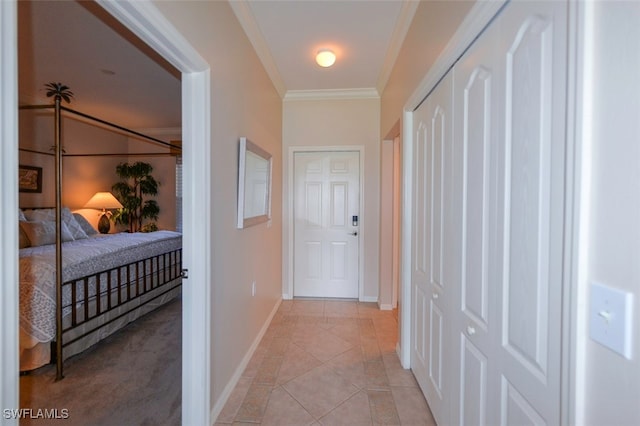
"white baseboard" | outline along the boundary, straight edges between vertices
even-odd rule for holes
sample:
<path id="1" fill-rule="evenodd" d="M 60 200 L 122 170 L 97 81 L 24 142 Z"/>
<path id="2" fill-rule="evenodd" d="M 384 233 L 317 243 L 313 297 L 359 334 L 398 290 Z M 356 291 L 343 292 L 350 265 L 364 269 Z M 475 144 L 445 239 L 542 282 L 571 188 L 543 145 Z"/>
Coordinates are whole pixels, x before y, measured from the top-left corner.
<path id="1" fill-rule="evenodd" d="M 212 424 L 215 424 L 217 419 L 242 375 L 246 367 L 250 361 L 254 353 L 267 330 L 270 325 L 272 320 L 281 304 L 282 300 L 278 300 L 268 318 L 257 336 L 228 383 L 225 387 L 220 397 L 212 409 L 211 414 Z"/>
<path id="2" fill-rule="evenodd" d="M 392 310 L 393 308 L 392 304 L 379 304 L 380 311 L 381 310 L 386 310 L 384 311 Z"/>
<path id="3" fill-rule="evenodd" d="M 359 299 L 360 302 L 372 302 L 377 303 L 378 301 L 377 297 L 365 296 L 364 296 Z"/>

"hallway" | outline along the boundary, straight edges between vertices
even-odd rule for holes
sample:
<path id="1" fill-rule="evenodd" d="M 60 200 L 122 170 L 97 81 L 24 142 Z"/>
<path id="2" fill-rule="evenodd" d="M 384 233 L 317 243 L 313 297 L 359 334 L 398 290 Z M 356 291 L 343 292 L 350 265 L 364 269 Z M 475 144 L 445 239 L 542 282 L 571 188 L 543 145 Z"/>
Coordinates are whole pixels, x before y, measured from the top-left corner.
<path id="1" fill-rule="evenodd" d="M 296 300 L 283 301 L 264 337 L 217 420 L 217 425 L 235 424 L 290 425 L 435 425 L 434 421 L 422 394 L 411 372 L 402 368 L 395 351 L 398 325 L 396 317 L 392 311 L 380 311 L 375 303 L 335 300 Z"/>

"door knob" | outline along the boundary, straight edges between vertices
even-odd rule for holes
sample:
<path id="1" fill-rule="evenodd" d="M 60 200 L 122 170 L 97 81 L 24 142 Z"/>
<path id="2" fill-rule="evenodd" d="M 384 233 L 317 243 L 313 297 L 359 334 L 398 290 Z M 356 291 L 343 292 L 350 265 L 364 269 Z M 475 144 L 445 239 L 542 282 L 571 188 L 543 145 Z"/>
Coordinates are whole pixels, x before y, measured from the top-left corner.
<path id="1" fill-rule="evenodd" d="M 476 332 L 475 328 L 472 326 L 467 326 L 467 334 L 471 336 L 475 334 Z"/>

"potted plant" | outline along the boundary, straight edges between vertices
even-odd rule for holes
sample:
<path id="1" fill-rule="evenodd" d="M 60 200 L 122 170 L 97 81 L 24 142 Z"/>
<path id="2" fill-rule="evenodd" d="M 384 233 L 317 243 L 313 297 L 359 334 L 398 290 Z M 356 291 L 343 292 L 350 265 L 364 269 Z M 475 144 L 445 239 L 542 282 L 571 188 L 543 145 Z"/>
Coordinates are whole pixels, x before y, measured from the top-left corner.
<path id="1" fill-rule="evenodd" d="M 116 168 L 116 173 L 121 180 L 112 186 L 114 194 L 122 204 L 123 208 L 116 211 L 111 219 L 117 224 L 127 225 L 129 232 L 149 232 L 157 230 L 156 221 L 160 210 L 156 200 L 149 198 L 157 195 L 159 183 L 151 174 L 153 168 L 150 163 L 136 162 L 132 164 L 120 163 Z M 143 225 L 144 220 L 149 220 Z"/>

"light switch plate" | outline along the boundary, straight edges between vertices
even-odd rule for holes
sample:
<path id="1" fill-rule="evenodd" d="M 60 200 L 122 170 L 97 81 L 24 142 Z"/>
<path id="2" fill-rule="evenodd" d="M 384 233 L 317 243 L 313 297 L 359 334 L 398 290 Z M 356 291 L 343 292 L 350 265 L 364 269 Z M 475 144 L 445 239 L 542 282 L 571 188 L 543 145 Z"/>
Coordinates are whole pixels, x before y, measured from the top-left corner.
<path id="1" fill-rule="evenodd" d="M 624 356 L 628 359 L 631 359 L 632 338 L 633 294 L 597 283 L 592 283 L 591 287 L 590 318 L 590 335 L 593 340 Z"/>

